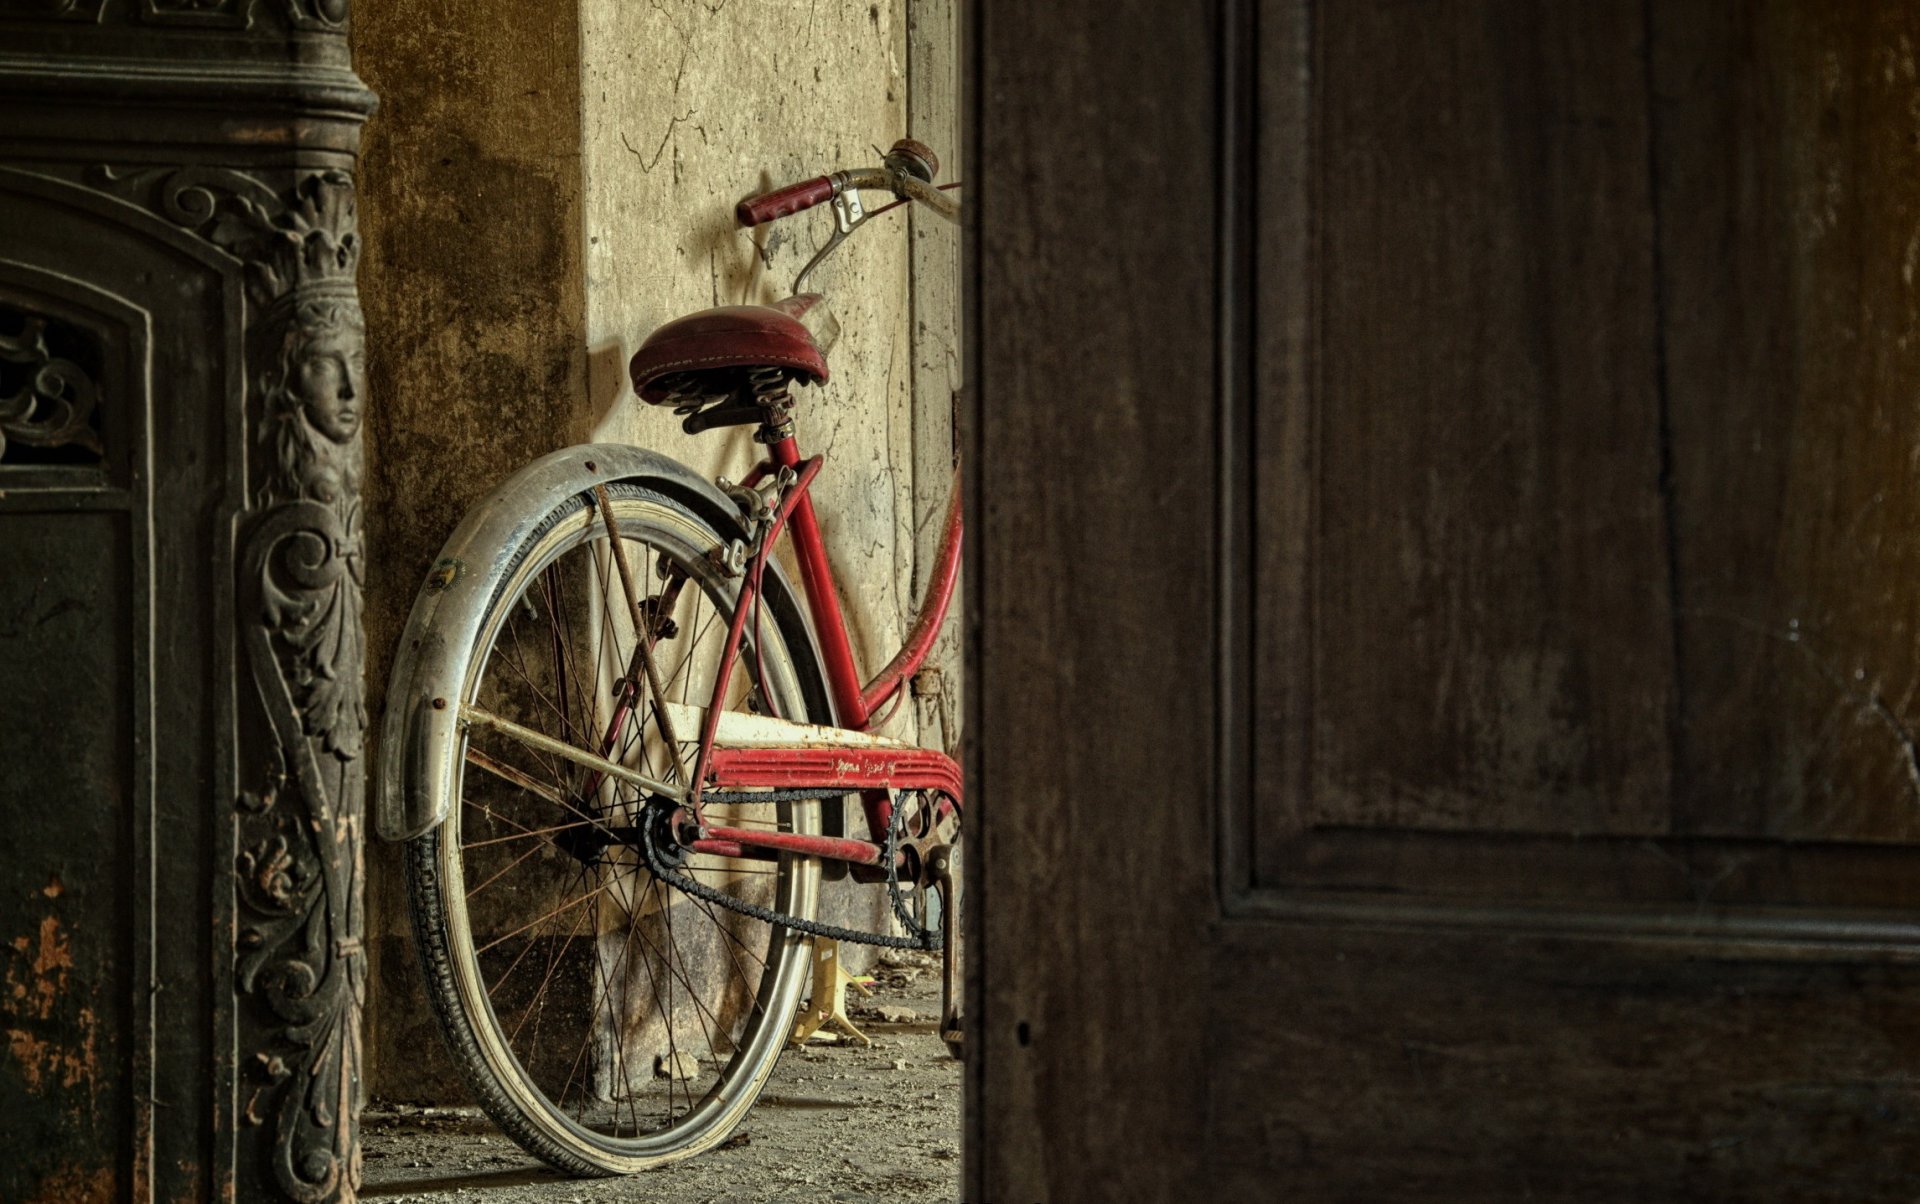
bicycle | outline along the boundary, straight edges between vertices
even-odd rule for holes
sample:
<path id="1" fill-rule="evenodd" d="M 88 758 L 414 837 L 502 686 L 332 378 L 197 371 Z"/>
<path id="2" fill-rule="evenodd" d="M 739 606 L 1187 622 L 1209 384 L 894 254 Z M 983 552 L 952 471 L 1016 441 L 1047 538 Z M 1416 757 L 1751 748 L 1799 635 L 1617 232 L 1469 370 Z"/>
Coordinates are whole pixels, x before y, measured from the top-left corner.
<path id="1" fill-rule="evenodd" d="M 834 326 L 821 295 L 800 291 L 807 275 L 863 222 L 909 200 L 957 221 L 931 150 L 903 139 L 875 167 L 837 172 L 741 201 L 736 216 L 747 227 L 830 204 L 836 229 L 779 304 L 714 308 L 666 323 L 644 341 L 629 367 L 640 400 L 673 408 L 688 434 L 750 423 L 767 455 L 740 483 L 710 482 L 659 453 L 619 444 L 570 447 L 529 464 L 462 519 L 418 594 L 391 673 L 377 804 L 379 834 L 408 842 L 407 878 L 417 949 L 444 1037 L 465 1081 L 491 1119 L 528 1151 L 570 1174 L 623 1174 L 697 1154 L 722 1142 L 752 1107 L 789 1037 L 808 981 L 813 937 L 943 951 L 942 1034 L 958 1057 L 958 846 L 962 800 L 960 767 L 942 753 L 873 734 L 932 647 L 955 589 L 962 533 L 957 479 L 929 586 L 899 652 L 866 683 L 859 677 L 809 490 L 824 461 L 799 450 L 793 385 L 824 383 Z M 827 869 L 886 891 L 899 932 L 858 930 L 819 917 L 820 882 Z M 844 797 L 858 796 L 863 835 L 833 830 Z M 769 553 L 790 534 L 804 596 Z M 860 191 L 889 191 L 894 202 L 868 212 Z"/>

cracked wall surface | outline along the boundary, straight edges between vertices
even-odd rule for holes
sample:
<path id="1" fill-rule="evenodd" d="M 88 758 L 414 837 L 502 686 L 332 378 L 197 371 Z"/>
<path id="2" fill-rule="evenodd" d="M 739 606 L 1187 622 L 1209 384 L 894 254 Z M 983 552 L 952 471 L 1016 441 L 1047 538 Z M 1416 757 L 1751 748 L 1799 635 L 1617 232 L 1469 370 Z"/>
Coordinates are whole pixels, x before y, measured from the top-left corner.
<path id="1" fill-rule="evenodd" d="M 833 229 L 825 208 L 750 231 L 735 227 L 733 205 L 749 194 L 842 168 L 877 163 L 875 150 L 907 132 L 905 5 L 657 0 L 642 4 L 590 0 L 582 9 L 583 190 L 590 428 L 596 437 L 631 441 L 664 450 L 707 474 L 742 475 L 758 455 L 749 426 L 685 436 L 676 417 L 634 403 L 625 363 L 645 334 L 669 319 L 704 306 L 775 301 L 789 293 L 796 274 Z M 826 294 L 842 329 L 826 386 L 797 390 L 802 447 L 830 457 L 815 489 L 862 665 L 876 667 L 892 654 L 911 608 L 913 466 L 907 224 L 897 212 L 864 227 L 813 274 L 806 288 Z"/>
<path id="2" fill-rule="evenodd" d="M 720 0 L 438 1 L 422 5 L 364 4 L 356 8 L 355 65 L 383 100 L 368 133 L 362 211 L 368 252 L 361 276 L 370 327 L 369 535 L 369 693 L 376 706 L 417 584 L 461 513 L 516 467 L 551 449 L 591 439 L 645 444 L 707 473 L 740 477 L 755 456 L 749 427 L 686 436 L 670 413 L 649 410 L 634 400 L 625 364 L 644 335 L 667 320 L 710 305 L 778 300 L 832 227 L 824 209 L 751 232 L 735 229 L 731 210 L 743 195 L 836 169 L 878 162 L 875 149 L 913 132 L 949 158 L 953 108 L 946 97 L 916 101 L 926 132 L 909 120 L 908 0 L 853 5 Z M 912 613 L 915 558 L 929 559 L 948 491 L 947 473 L 914 470 L 951 457 L 952 336 L 941 328 L 914 342 L 908 223 L 904 211 L 878 218 L 816 272 L 807 288 L 827 293 L 842 329 L 828 386 L 798 391 L 802 445 L 830 457 L 815 489 L 860 664 L 870 672 L 892 654 Z M 370 848 L 369 1086 L 378 1096 L 425 1101 L 459 1096 L 418 980 L 397 848 Z M 950 5 L 915 0 L 940 20 L 922 23 L 922 53 L 937 49 L 950 80 Z M 912 738 L 918 716 L 940 715 L 939 702 L 901 709 L 885 730 Z M 915 380 L 930 381 L 929 363 L 942 373 L 916 413 Z"/>
<path id="3" fill-rule="evenodd" d="M 646 333 L 679 315 L 713 305 L 766 303 L 791 294 L 796 275 L 834 230 L 825 206 L 750 230 L 735 225 L 733 206 L 747 195 L 840 169 L 877 164 L 881 149 L 908 132 L 907 0 L 864 4 L 590 0 L 582 7 L 583 197 L 589 428 L 594 436 L 658 448 L 707 474 L 739 479 L 761 455 L 748 426 L 685 435 L 673 413 L 635 402 L 626 363 Z M 915 460 L 908 221 L 903 209 L 862 227 L 807 278 L 805 289 L 825 294 L 842 331 L 829 356 L 830 382 L 796 390 L 796 425 L 803 450 L 828 457 L 813 490 L 859 665 L 871 673 L 897 650 L 913 612 Z M 887 911 L 881 893 L 841 884 L 822 893 L 821 917 L 869 929 L 884 924 Z M 916 710 L 902 706 L 882 731 L 913 739 Z"/>

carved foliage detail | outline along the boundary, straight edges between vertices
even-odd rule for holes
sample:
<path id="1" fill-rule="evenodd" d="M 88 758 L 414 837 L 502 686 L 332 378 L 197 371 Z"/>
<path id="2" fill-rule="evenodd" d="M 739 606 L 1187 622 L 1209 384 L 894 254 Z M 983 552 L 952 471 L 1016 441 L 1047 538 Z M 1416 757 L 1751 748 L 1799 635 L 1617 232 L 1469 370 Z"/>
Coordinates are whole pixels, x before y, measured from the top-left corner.
<path id="1" fill-rule="evenodd" d="M 93 370 L 81 361 L 99 362 L 99 342 L 76 327 L 7 303 L 0 303 L 0 462 L 97 462 L 104 457 L 96 411 L 99 389 Z M 46 454 L 21 453 L 21 449 L 38 449 Z"/>
<path id="2" fill-rule="evenodd" d="M 273 1170 L 282 1190 L 298 1201 L 352 1199 L 359 1183 L 360 1023 L 365 987 L 361 908 L 364 704 L 360 511 L 363 323 L 354 283 L 359 253 L 353 180 L 339 171 L 308 173 L 284 194 L 241 172 L 183 168 L 123 177 L 105 173 L 108 183 L 235 255 L 243 263 L 249 304 L 247 343 L 249 402 L 258 448 L 238 561 L 241 632 L 259 709 L 242 727 L 242 768 L 253 787 L 238 800 L 237 893 L 243 910 L 236 970 L 240 991 L 260 1001 L 243 1121 L 277 1126 Z"/>

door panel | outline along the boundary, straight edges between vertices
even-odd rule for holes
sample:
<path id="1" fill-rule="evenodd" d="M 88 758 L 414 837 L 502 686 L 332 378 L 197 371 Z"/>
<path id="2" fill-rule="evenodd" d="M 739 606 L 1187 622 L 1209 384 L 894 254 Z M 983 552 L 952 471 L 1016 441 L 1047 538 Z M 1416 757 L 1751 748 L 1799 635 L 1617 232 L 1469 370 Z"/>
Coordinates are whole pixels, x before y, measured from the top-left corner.
<path id="1" fill-rule="evenodd" d="M 1740 14 L 1720 5 L 1455 5 L 1262 5 L 1249 66 L 1260 256 L 1241 298 L 1249 317 L 1254 382 L 1233 435 L 1251 445 L 1247 712 L 1287 739 L 1250 739 L 1249 884 L 1257 893 L 1350 892 L 1496 903 L 1903 906 L 1912 895 L 1854 886 L 1888 858 L 1865 845 L 1908 839 L 1919 820 L 1911 619 L 1918 442 L 1893 419 L 1916 373 L 1915 306 L 1899 255 L 1913 226 L 1915 150 L 1890 96 L 1914 100 L 1886 15 L 1844 19 L 1811 5 Z"/>
<path id="2" fill-rule="evenodd" d="M 975 13 L 979 225 L 970 250 L 973 655 L 970 779 L 981 827 L 970 1199 L 1162 1199 L 1210 1186 L 1221 1199 L 1911 1199 L 1920 1189 L 1920 952 L 1915 624 L 1920 622 L 1920 387 L 1919 13 L 1890 1 L 1872 5 L 1248 0 L 1219 7 L 987 3 Z"/>
<path id="3" fill-rule="evenodd" d="M 1208 1021 L 1207 1122 L 1192 1173 L 1222 1200 L 1375 1201 L 1794 1201 L 1911 1201 L 1920 1190 L 1920 1097 L 1912 1081 L 1920 1038 L 1920 978 L 1909 965 L 1800 947 L 1525 938 L 1446 932 L 1417 937 L 1359 929 L 1292 928 L 1278 933 L 1235 924 L 1212 947 Z"/>
<path id="4" fill-rule="evenodd" d="M 1908 415 L 1920 364 L 1920 304 L 1913 280 L 1920 253 L 1920 147 L 1913 136 L 1919 20 L 1909 5 L 1727 5 L 1655 6 L 1654 42 L 1660 83 L 1661 240 L 1674 456 L 1674 510 L 1684 743 L 1677 776 L 1676 831 L 1819 841 L 1913 842 L 1920 830 L 1914 743 L 1916 570 L 1920 570 L 1920 445 Z"/>
<path id="5" fill-rule="evenodd" d="M 1442 18 L 1424 6 L 1368 1 L 1317 6 L 1267 5 L 1256 50 L 1257 131 L 1268 130 L 1276 107 L 1306 112 L 1305 137 L 1254 137 L 1254 163 L 1307 162 L 1306 188 L 1261 213 L 1262 239 L 1307 238 L 1305 273 L 1258 272 L 1254 305 L 1306 311 L 1314 377 L 1298 390 L 1262 378 L 1250 415 L 1263 471 L 1277 454 L 1265 415 L 1294 407 L 1311 448 L 1305 507 L 1260 506 L 1255 516 L 1258 700 L 1275 680 L 1304 677 L 1311 693 L 1275 722 L 1309 724 L 1312 769 L 1304 797 L 1259 800 L 1276 836 L 1295 826 L 1641 835 L 1665 830 L 1671 755 L 1671 641 L 1663 518 L 1640 2 L 1448 5 Z M 1303 589 L 1306 629 L 1286 634 L 1262 605 Z M 1305 539 L 1304 576 L 1286 577 L 1271 550 Z M 1253 334 L 1256 358 L 1286 358 L 1262 326 Z M 1289 23 L 1306 23 L 1306 63 L 1296 51 Z M 1274 539 L 1268 528 L 1299 523 L 1305 530 Z"/>

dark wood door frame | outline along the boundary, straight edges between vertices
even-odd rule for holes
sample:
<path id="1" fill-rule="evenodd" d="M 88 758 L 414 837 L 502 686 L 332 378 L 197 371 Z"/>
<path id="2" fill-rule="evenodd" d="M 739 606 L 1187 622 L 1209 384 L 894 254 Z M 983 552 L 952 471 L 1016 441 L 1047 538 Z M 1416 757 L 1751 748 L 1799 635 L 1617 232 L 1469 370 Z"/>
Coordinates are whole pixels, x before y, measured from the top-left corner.
<path id="1" fill-rule="evenodd" d="M 1739 670 L 1587 720 L 1617 750 L 1643 735 L 1681 770 L 1617 754 L 1601 789 L 1498 796 L 1467 820 L 1317 789 L 1310 675 L 1285 673 L 1312 565 L 1347 571 L 1363 607 L 1387 591 L 1306 528 L 1326 489 L 1350 507 L 1372 501 L 1359 459 L 1331 479 L 1313 462 L 1328 353 L 1327 306 L 1395 315 L 1391 274 L 1348 263 L 1373 294 L 1326 296 L 1326 249 L 1310 242 L 1328 109 L 1345 102 L 1341 144 L 1393 156 L 1445 105 L 1470 153 L 1478 122 L 1512 119 L 1519 187 L 1594 195 L 1521 224 L 1531 288 L 1489 296 L 1507 322 L 1528 296 L 1623 323 L 1539 373 L 1539 397 L 1579 401 L 1558 415 L 1613 414 L 1653 469 L 1627 483 L 1672 509 L 1695 549 L 1771 538 L 1711 509 L 1763 475 L 1743 449 L 1712 460 L 1714 423 L 1836 411 L 1822 399 L 1910 397 L 1916 368 L 1882 312 L 1899 303 L 1897 218 L 1914 199 L 1898 174 L 1902 65 L 1870 57 L 1908 29 L 1900 6 L 1524 5 L 1445 6 L 1473 78 L 1448 91 L 1449 43 L 1409 38 L 1404 5 L 1235 0 L 1208 5 L 980 2 L 969 11 L 966 463 L 969 467 L 967 766 L 972 811 L 967 1199 L 1383 1199 L 1894 1199 L 1920 1191 L 1920 966 L 1911 824 L 1878 786 L 1907 787 L 1896 757 L 1849 778 L 1829 820 L 1762 804 L 1720 805 L 1699 783 L 1733 765 L 1793 735 L 1710 709 L 1715 696 L 1800 699 L 1719 634 L 1682 631 L 1631 651 L 1653 658 L 1686 639 Z M 1698 625 L 1704 608 L 1671 579 L 1731 592 L 1700 560 L 1663 565 L 1659 516 L 1623 487 L 1596 516 L 1646 525 L 1633 567 L 1671 592 L 1646 606 L 1654 624 Z M 1795 224 L 1794 189 L 1833 168 L 1847 189 L 1833 212 Z M 1790 566 L 1811 594 L 1847 574 L 1833 537 Z M 1708 470 L 1677 481 L 1657 460 L 1691 437 Z M 1798 458 L 1789 466 L 1830 498 L 1853 499 L 1853 485 Z M 1582 632 L 1635 627 L 1600 590 Z M 1592 236 L 1631 263 L 1553 259 Z M 1874 741 L 1890 731 L 1873 693 L 1850 704 Z M 1582 375 L 1622 381 L 1620 406 L 1566 385 Z M 1538 365 L 1513 358 L 1487 369 L 1522 394 Z M 1410 334 L 1443 345 L 1446 315 L 1413 314 Z M 1539 435 L 1548 449 L 1590 438 L 1574 423 Z M 1910 660 L 1862 638 L 1897 683 Z M 1380 24 L 1380 70 L 1367 74 L 1368 21 Z M 1870 561 L 1900 599 L 1897 559 Z M 1370 451 L 1347 410 L 1343 449 Z M 1861 446 L 1816 428 L 1809 448 Z M 1845 771 L 1880 747 L 1842 744 Z M 1875 354 L 1838 356 L 1853 330 Z"/>

